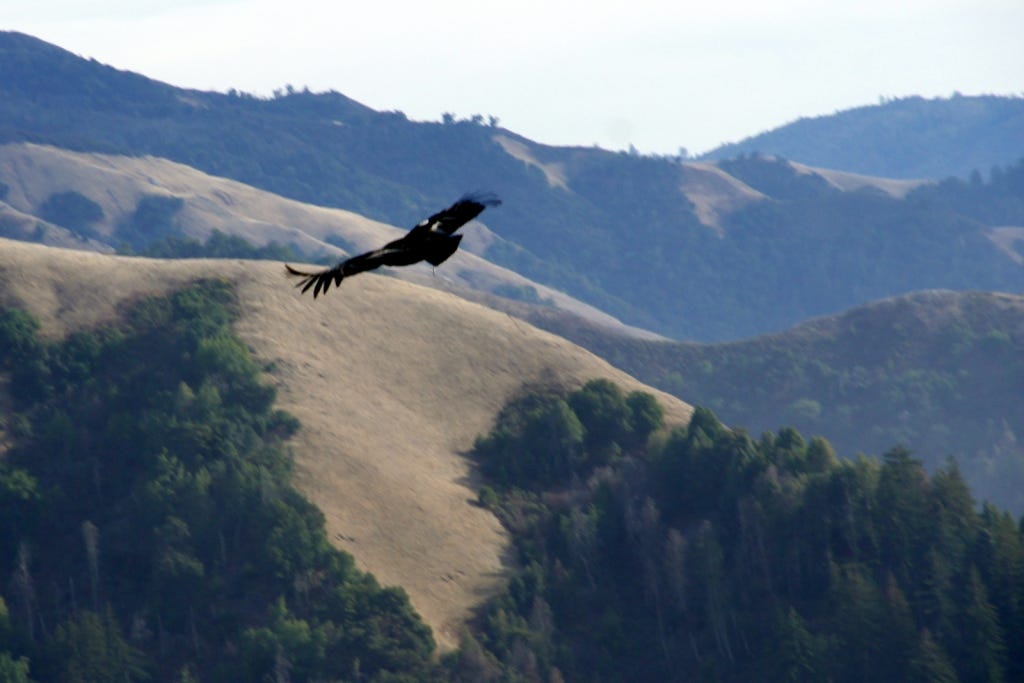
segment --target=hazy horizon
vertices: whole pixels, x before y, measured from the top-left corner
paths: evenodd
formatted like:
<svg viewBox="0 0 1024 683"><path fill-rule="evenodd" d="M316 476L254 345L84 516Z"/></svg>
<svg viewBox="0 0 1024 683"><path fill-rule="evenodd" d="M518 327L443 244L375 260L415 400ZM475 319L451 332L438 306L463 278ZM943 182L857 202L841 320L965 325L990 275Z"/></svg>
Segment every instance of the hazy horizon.
<svg viewBox="0 0 1024 683"><path fill-rule="evenodd" d="M440 120L442 115L497 117L501 125L544 144L635 148L644 153L677 154L682 147L695 154L807 117L824 115L893 97L998 94L1024 93L1024 53L1018 42L1024 31L1024 4L1016 0L911 0L901 3L843 0L825 5L807 0L788 0L768 6L746 0L728 0L712 5L659 1L623 5L606 1L588 4L524 2L510 8L451 0L429 4L387 0L353 10L317 0L202 0L129 2L125 0L12 0L4 28L25 32L85 57L182 87L226 92L231 89L267 96L287 85L319 91L336 90L376 110L399 110L415 120Z"/></svg>

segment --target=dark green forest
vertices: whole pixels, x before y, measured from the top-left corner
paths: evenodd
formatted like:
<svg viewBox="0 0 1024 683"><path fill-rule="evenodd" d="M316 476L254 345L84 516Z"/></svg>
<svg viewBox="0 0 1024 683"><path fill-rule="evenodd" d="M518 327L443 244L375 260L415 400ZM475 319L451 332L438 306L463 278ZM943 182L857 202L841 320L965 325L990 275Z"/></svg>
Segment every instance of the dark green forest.
<svg viewBox="0 0 1024 683"><path fill-rule="evenodd" d="M191 237L168 236L160 240L149 243L137 255L158 258L231 258L253 260L293 261L302 258L292 246L283 246L274 242L261 246L256 246L236 235L228 235L215 229L204 243ZM129 249L121 253L133 253Z"/></svg>
<svg viewBox="0 0 1024 683"><path fill-rule="evenodd" d="M627 322L675 338L707 341L739 338L784 329L809 317L837 312L871 300L926 288L1023 291L1024 270L984 238L998 204L1000 225L1024 225L1020 187L1022 147L997 139L1016 156L973 166L976 181L952 180L950 186L924 188L901 201L872 191L842 192L811 176L807 182L787 165L754 155L736 156L722 168L766 192L770 198L724 218L723 236L701 223L682 191L684 172L679 159L619 153L593 148L559 148L533 144L482 116L433 122L410 121L400 112L376 112L336 92L319 93L288 87L272 98L184 90L89 61L20 33L0 33L0 142L38 142L75 150L166 157L215 175L231 178L301 201L347 209L399 226L410 226L472 188L487 187L502 194L503 208L487 216L486 225L502 238L485 255L488 259L573 295ZM503 134L526 144L539 162L563 167L569 188L552 186L540 169L509 155L495 138ZM1020 99L999 98L974 102L987 112L1019 106ZM938 141L927 158L944 158ZM951 186L956 185L957 202L950 202Z"/></svg>
<svg viewBox="0 0 1024 683"><path fill-rule="evenodd" d="M119 681L354 680L397 681L867 680L1012 681L1024 676L1024 522L987 503L979 509L955 463L928 475L919 460L897 447L876 458L841 459L821 437L809 442L791 427L755 438L725 427L706 409L698 409L688 427L667 431L655 398L598 379L567 395L539 389L510 402L471 453L487 482L478 500L496 513L511 533L517 558L506 593L484 605L456 652L437 658L431 635L400 589L384 588L326 541L322 515L293 489L287 441L298 422L273 407L274 391L259 380L262 371L230 329L236 304L227 284L212 280L126 306L122 323L54 340L42 339L33 318L10 308L0 313L0 441L5 449L0 458L0 681Z"/></svg>
<svg viewBox="0 0 1024 683"><path fill-rule="evenodd" d="M212 281L197 284L166 298L145 299L130 306L121 325L74 334L59 342L39 339L36 321L19 310L0 311L0 395L4 409L0 426L0 510L0 680L98 683L103 681L424 680L432 676L434 641L401 589L383 587L327 542L322 514L290 484L292 461L284 442L299 426L294 418L273 408L275 391L259 381L261 369L229 328L235 316L234 295L225 283Z"/></svg>
<svg viewBox="0 0 1024 683"><path fill-rule="evenodd" d="M178 221L178 214L184 206L184 200L178 196L155 195L144 195L138 201L134 210L115 231L114 238L119 253L159 258L238 258L256 260L297 260L300 256L291 245L280 245L274 241L262 246L254 246L239 235L229 235L214 229L204 243L185 235Z"/></svg>
<svg viewBox="0 0 1024 683"><path fill-rule="evenodd" d="M551 329L584 346L643 381L691 402L709 406L725 423L743 427L754 433L790 424L806 434L823 435L843 453L880 453L898 443L908 448L933 472L953 456L975 494L1017 514L1024 513L1024 409L1020 398L1024 380L1024 339L1020 325L1024 304L1020 298L979 292L945 292L920 293L859 307L835 317L805 323L784 333L723 344L701 344L632 340L566 325L550 325Z"/></svg>
<svg viewBox="0 0 1024 683"><path fill-rule="evenodd" d="M892 448L880 458L841 459L825 439L806 440L791 427L753 438L743 431L726 429L709 410L698 407L688 427L653 434L661 415L648 395L624 393L603 379L566 396L539 390L507 405L491 434L478 440L474 453L491 483L479 496L512 532L521 568L506 595L490 604L455 659L455 676L462 681L969 681L1015 681L1024 678L1024 523L988 503L979 509L957 467L951 463L930 476L904 448Z"/></svg>

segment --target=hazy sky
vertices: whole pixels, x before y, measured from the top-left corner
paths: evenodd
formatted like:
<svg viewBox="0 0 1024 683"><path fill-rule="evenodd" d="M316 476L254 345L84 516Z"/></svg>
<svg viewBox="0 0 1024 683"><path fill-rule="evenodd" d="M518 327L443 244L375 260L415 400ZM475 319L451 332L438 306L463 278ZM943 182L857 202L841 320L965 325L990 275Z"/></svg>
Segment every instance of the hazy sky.
<svg viewBox="0 0 1024 683"><path fill-rule="evenodd" d="M400 110L416 120L439 120L442 114L498 116L501 125L543 143L593 145L619 150L633 143L641 152L676 153L682 146L695 154L797 119L876 102L880 96L975 94L1024 94L1024 0L634 0L630 2L535 0L497 2L458 0L360 0L356 2L313 0L4 0L0 28L28 33L86 57L182 87L224 91L231 88L266 96L287 84L316 91L336 90L377 110Z"/></svg>

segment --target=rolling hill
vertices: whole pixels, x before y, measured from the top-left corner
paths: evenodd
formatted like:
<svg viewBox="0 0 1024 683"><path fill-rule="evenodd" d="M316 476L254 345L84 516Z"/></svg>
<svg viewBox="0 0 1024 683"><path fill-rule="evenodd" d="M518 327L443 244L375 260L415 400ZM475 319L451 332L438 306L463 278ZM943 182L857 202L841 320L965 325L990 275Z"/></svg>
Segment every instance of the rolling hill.
<svg viewBox="0 0 1024 683"><path fill-rule="evenodd" d="M807 434L824 436L847 458L859 452L878 455L898 444L906 446L932 470L953 456L977 496L1019 514L1024 510L1024 416L1019 399L1024 377L1024 296L1001 293L929 291L874 302L836 315L811 320L781 333L721 344L634 341L613 336L550 311L524 312L535 324L562 334L645 381L689 401L712 408L722 420L756 434L788 424Z"/></svg>
<svg viewBox="0 0 1024 683"><path fill-rule="evenodd" d="M478 118L412 122L399 112L376 112L340 94L289 89L268 100L236 92L215 93L184 90L83 59L23 34L0 33L0 142L36 143L85 152L164 158L306 203L341 208L393 225L406 225L469 189L483 187L499 191L507 203L485 221L500 238L480 243L483 256L532 280L564 292L627 323L668 336L709 341L740 338L783 329L811 316L833 313L875 299L927 288L1020 290L1024 283L1021 265L989 238L989 229L1024 225L1020 206L992 218L983 211L998 177L965 183L967 201L951 207L938 187L837 174L857 169L816 170L765 157L703 163L590 149L543 146ZM1011 151L1014 141L988 129ZM943 147L928 148L930 157L943 157Z"/></svg>
<svg viewBox="0 0 1024 683"><path fill-rule="evenodd" d="M1024 156L1024 98L987 95L969 96L956 94L948 98L924 98L918 96L881 100L878 104L853 108L824 116L803 118L775 129L752 136L736 143L725 144L701 156L710 162L755 152L779 156L809 165L869 175L904 179L966 177L974 171L987 172L991 166L1012 164Z"/></svg>
<svg viewBox="0 0 1024 683"><path fill-rule="evenodd" d="M506 538L494 516L476 505L475 474L464 456L477 436L486 432L503 404L530 384L575 387L594 377L607 377L632 390L641 384L565 340L445 292L370 273L345 283L345 288L317 301L298 295L285 280L279 263L232 260L160 260L121 257L0 240L0 305L27 309L41 320L43 333L54 336L115 320L122 305L145 295L164 292L201 277L224 277L236 286L243 312L237 330L258 360L268 366L267 381L278 387L278 404L299 418L303 427L293 443L300 488L325 514L331 539L386 584L403 586L443 647L454 646L459 627L474 607L501 587ZM672 423L685 423L691 407L656 391Z"/></svg>
<svg viewBox="0 0 1024 683"><path fill-rule="evenodd" d="M375 222L352 212L303 204L231 180L215 177L166 159L76 152L32 144L0 144L0 187L7 188L0 200L0 236L107 253L119 247L143 247L169 236L207 240L215 231L240 237L256 245L285 244L298 253L334 260L376 247L403 234L406 230ZM392 271L397 276L440 288L512 294L527 292L531 299L571 311L630 334L653 335L621 324L618 320L578 300L473 255L499 239L478 220L462 230L465 247L448 262L443 270L434 273L426 266ZM72 210L68 219L50 207L62 196L94 208L90 218L78 218ZM410 215L409 226L420 219Z"/></svg>

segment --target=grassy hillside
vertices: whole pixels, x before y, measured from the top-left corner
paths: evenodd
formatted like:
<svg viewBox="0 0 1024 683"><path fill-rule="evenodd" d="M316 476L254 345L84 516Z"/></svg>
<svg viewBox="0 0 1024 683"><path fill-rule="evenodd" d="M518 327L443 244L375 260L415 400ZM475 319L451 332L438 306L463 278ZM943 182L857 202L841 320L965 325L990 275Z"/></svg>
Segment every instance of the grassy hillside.
<svg viewBox="0 0 1024 683"><path fill-rule="evenodd" d="M575 386L592 377L608 377L631 389L643 386L580 348L504 315L446 293L371 274L358 277L320 301L297 295L277 263L209 260L169 261L108 256L0 240L0 305L29 309L41 322L43 335L53 337L116 319L121 305L140 296L161 293L201 277L226 277L238 290L239 318L235 328L258 362L270 369L267 379L278 390L278 406L297 417L304 427L294 439L297 486L325 515L329 540L354 555L359 567L373 572L383 584L403 586L443 647L450 647L472 607L501 587L506 539L492 515L473 504L475 475L463 455L478 435L489 429L501 406L527 383ZM690 407L658 391L672 422L686 422Z"/></svg>
<svg viewBox="0 0 1024 683"><path fill-rule="evenodd" d="M1018 514L1024 510L1024 417L1019 393L1024 385L1024 297L1017 295L934 291L881 301L836 316L810 321L785 332L732 343L706 345L665 342L635 342L539 311L536 323L563 334L651 384L691 402L709 406L727 423L755 433L789 424L808 434L826 436L842 455L879 454L900 443L909 448L933 471L953 455L978 498L986 498Z"/></svg>
<svg viewBox="0 0 1024 683"><path fill-rule="evenodd" d="M458 650L433 658L433 640L401 589L384 588L328 543L324 516L293 488L295 462L281 447L303 425L274 406L275 388L236 330L243 308L242 279L187 282L168 294L121 301L114 321L64 335L43 334L30 314L0 305L0 421L8 448L0 459L0 556L8 559L11 579L0 587L0 674L9 681L114 681L359 680L395 683L407 681L668 680L1016 680L1024 667L1020 573L1024 567L1022 529L1011 516L988 504L979 512L955 465L929 476L905 450L893 449L878 460L841 461L823 438L807 442L791 428L758 439L724 428L707 409L697 409L686 426L664 431L665 410L652 395L597 378L574 390L551 381L517 389L469 455L480 465L478 504L498 515L512 539L515 559L506 587L478 609L471 628L461 630ZM377 513L399 503L404 493L396 486Z"/></svg>
<svg viewBox="0 0 1024 683"><path fill-rule="evenodd" d="M289 90L272 99L182 90L84 60L24 35L5 33L0 38L0 141L42 142L70 149L165 157L214 175L230 178L304 202L343 208L395 225L407 226L468 189L483 186L500 192L506 204L484 220L500 238L485 248L484 256L531 279L555 287L626 322L677 338L730 339L781 329L813 315L833 313L876 298L924 288L1020 290L1024 277L1018 263L984 237L993 225L979 215L942 203L932 195L889 190L890 184L869 181L861 190L782 164L760 164L756 188L738 170L583 148L541 146L480 119L412 122L397 112L375 112L338 94ZM809 194L787 195L794 176L822 186ZM1004 227L1024 224L1018 211ZM783 188L779 196L761 187Z"/></svg>
<svg viewBox="0 0 1024 683"><path fill-rule="evenodd" d="M352 212L304 204L234 181L210 175L165 159L73 152L53 147L29 144L0 144L0 187L7 188L0 198L0 236L83 249L158 254L200 242L213 247L227 236L253 243L252 254L259 250L278 260L313 259L334 261L346 255L372 249L403 234L404 230L373 221ZM538 300L624 330L618 321L593 307L480 258L481 246L499 240L478 220L463 228L465 247L437 272L426 265L392 271L396 276L446 289L468 289Z"/></svg>
<svg viewBox="0 0 1024 683"><path fill-rule="evenodd" d="M815 118L803 118L788 124L715 149L702 156L708 160L720 160L755 152L779 156L814 166L882 177L940 179L952 176L965 177L975 170L986 172L991 166L1015 163L1024 155L1024 97L954 95L948 98L907 97L881 101L876 105L858 107Z"/></svg>
<svg viewBox="0 0 1024 683"><path fill-rule="evenodd" d="M0 652L30 658L33 677L43 681L218 681L259 680L285 672L299 680L360 676L370 680L426 680L435 643L401 589L382 587L327 541L323 515L294 489L292 461L283 444L300 427L294 417L274 408L275 389L260 381L260 367L230 328L239 311L231 286L221 279L192 283L170 294L131 301L115 324L46 341L37 335L38 323L24 310L0 308L0 361L9 408L2 417L11 446L0 461L0 554L12 578L0 595Z"/></svg>

